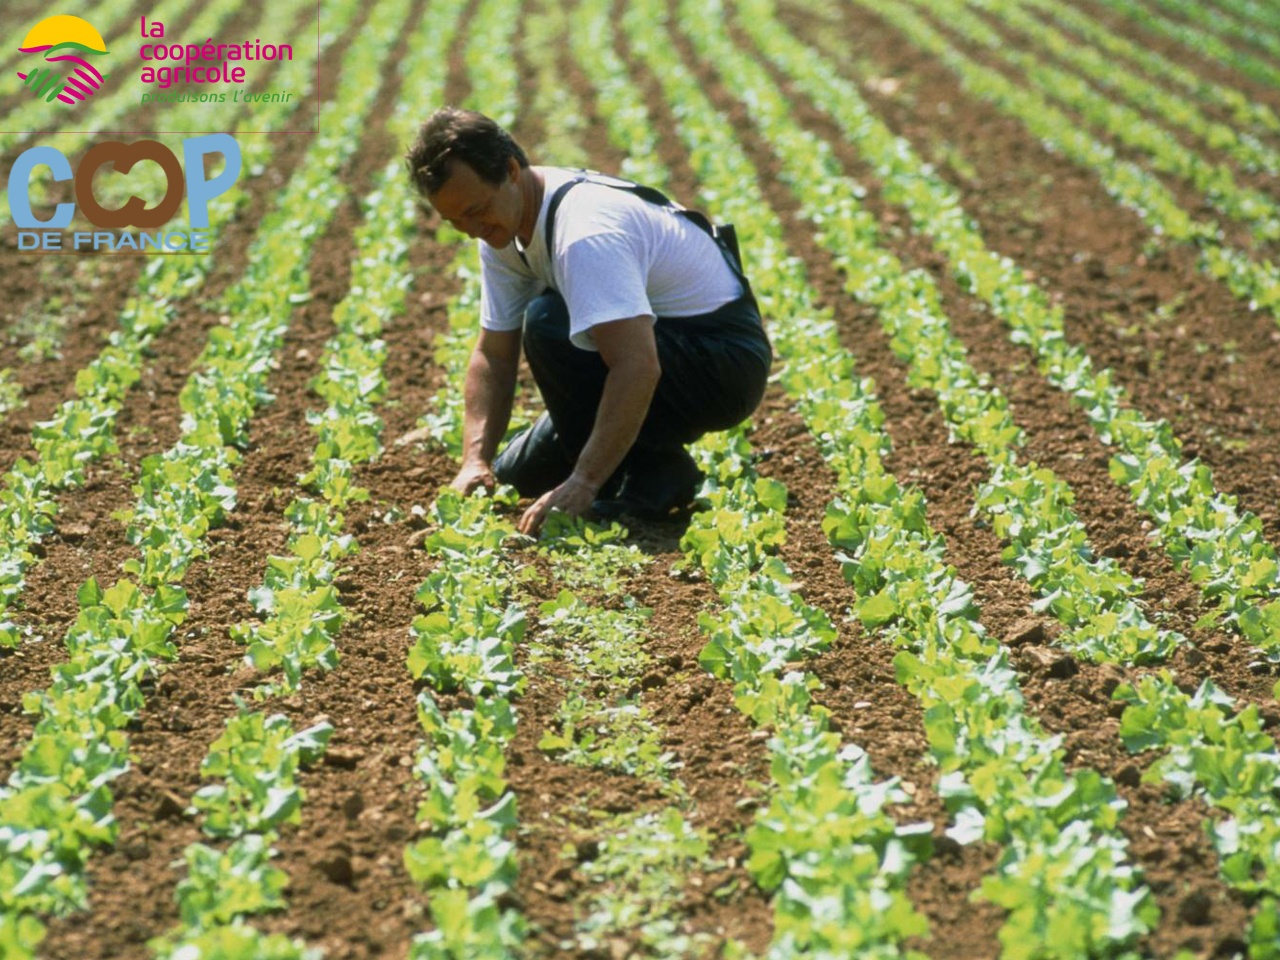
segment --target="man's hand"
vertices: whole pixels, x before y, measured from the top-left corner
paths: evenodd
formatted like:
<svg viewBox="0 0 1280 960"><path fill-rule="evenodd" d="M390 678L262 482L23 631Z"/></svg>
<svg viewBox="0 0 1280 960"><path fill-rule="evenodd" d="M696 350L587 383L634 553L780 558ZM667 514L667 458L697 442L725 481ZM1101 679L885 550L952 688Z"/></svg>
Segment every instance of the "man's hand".
<svg viewBox="0 0 1280 960"><path fill-rule="evenodd" d="M476 489L481 486L490 491L494 490L496 483L496 479L489 465L480 461L466 461L462 466L450 486L464 495L468 495Z"/></svg>
<svg viewBox="0 0 1280 960"><path fill-rule="evenodd" d="M537 536L549 512L553 509L557 509L571 516L579 516L589 510L598 493L599 487L579 478L572 474L567 480L535 501L524 513L518 525L519 532L529 536Z"/></svg>

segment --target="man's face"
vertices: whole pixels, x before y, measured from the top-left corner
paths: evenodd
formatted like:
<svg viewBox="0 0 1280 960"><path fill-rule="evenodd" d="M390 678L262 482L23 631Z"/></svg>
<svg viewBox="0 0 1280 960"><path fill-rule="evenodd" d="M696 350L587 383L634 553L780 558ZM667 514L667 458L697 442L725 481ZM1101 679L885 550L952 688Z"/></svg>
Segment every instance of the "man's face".
<svg viewBox="0 0 1280 960"><path fill-rule="evenodd" d="M507 177L496 187L479 176L471 166L461 161L453 161L448 177L440 189L427 198L435 210L454 227L473 238L478 238L495 248L501 249L510 244L519 226L521 196L519 188L519 164L513 158L509 162Z"/></svg>

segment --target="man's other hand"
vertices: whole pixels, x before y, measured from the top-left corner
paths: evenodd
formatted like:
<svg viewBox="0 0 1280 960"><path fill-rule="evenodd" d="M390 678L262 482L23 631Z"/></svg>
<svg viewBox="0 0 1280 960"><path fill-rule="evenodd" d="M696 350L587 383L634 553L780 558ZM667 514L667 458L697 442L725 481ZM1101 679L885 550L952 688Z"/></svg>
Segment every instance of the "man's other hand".
<svg viewBox="0 0 1280 960"><path fill-rule="evenodd" d="M451 483L451 487L464 495L468 495L482 485L486 490L492 491L496 484L496 479L489 465L484 462L464 462L457 475Z"/></svg>

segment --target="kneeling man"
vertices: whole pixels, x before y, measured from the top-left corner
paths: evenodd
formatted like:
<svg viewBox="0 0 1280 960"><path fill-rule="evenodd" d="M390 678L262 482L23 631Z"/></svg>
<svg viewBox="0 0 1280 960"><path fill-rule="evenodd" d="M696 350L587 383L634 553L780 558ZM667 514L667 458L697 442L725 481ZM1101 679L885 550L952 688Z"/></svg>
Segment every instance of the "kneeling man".
<svg viewBox="0 0 1280 960"><path fill-rule="evenodd" d="M708 431L728 429L750 415L762 398L772 357L759 312L731 238L650 188L570 169L530 165L523 150L504 129L483 114L447 107L429 117L405 158L415 186L446 221L481 243L480 334L466 373L463 464L452 485L463 492L501 480L536 501L521 518L520 530L536 534L549 510L662 519L689 507L702 477L685 447ZM497 453L509 422L522 347L547 409L539 420Z"/></svg>

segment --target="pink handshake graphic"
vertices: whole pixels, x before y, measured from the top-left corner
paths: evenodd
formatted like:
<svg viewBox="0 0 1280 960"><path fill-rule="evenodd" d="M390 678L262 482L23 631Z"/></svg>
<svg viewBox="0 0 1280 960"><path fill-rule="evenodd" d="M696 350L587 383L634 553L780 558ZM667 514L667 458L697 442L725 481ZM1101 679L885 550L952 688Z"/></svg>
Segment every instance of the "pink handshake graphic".
<svg viewBox="0 0 1280 960"><path fill-rule="evenodd" d="M85 100L98 90L105 77L88 59L105 55L107 51L103 39L94 27L78 16L60 15L43 19L27 35L18 51L25 54L43 54L46 63L59 65L17 73L35 95L51 103L54 99L70 104Z"/></svg>

